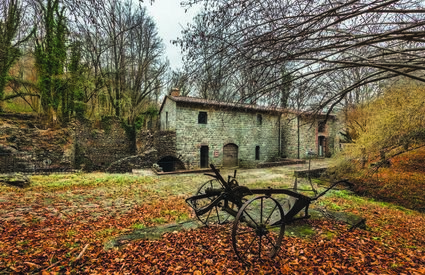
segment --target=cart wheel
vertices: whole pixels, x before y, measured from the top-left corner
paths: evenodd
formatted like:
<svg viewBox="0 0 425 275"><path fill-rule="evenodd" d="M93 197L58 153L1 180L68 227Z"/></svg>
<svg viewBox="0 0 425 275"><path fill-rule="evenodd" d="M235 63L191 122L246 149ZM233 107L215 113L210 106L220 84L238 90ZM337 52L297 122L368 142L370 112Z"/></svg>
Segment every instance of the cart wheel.
<svg viewBox="0 0 425 275"><path fill-rule="evenodd" d="M232 233L232 242L233 248L240 261L244 262L248 260L252 260L264 258L272 258L277 255L284 235L285 226L284 225L284 213L282 208L278 201L271 197L267 196L259 196L248 201L241 207L234 221Z"/></svg>
<svg viewBox="0 0 425 275"><path fill-rule="evenodd" d="M220 204L214 207L208 212L202 215L197 215L197 217L204 225L208 226L215 223L221 224L227 220L229 215L219 209L223 206L221 201ZM223 189L222 184L218 180L214 179L215 180L210 180L201 185L195 195L202 195L207 193L207 189ZM197 200L194 204L194 208L197 209L202 208L208 205L219 196L215 195L203 199Z"/></svg>

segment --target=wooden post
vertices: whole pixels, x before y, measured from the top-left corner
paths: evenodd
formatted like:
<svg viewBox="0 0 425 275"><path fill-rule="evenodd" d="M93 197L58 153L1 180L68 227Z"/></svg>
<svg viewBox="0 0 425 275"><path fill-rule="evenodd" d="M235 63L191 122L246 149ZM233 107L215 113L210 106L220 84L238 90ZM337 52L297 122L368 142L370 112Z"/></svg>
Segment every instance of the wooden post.
<svg viewBox="0 0 425 275"><path fill-rule="evenodd" d="M367 149L363 148L361 150L361 168L364 169L365 167L367 158L366 157L366 150Z"/></svg>

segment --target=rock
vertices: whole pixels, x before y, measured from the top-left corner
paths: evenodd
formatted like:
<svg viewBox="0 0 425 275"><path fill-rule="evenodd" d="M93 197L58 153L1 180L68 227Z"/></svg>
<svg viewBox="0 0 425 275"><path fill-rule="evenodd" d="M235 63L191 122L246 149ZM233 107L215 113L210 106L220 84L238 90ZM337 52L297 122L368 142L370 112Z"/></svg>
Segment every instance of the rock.
<svg viewBox="0 0 425 275"><path fill-rule="evenodd" d="M152 163L157 157L157 152L155 149L151 149L139 155L127 157L114 162L105 170L109 173L127 173L132 172L133 169L147 168L151 167Z"/></svg>
<svg viewBox="0 0 425 275"><path fill-rule="evenodd" d="M30 186L30 179L24 175L17 173L13 173L15 174L4 174L0 175L0 183L4 183L5 184L10 185L21 188L25 188Z"/></svg>
<svg viewBox="0 0 425 275"><path fill-rule="evenodd" d="M15 148L14 147L0 144L0 154L14 154L18 153L18 150Z"/></svg>

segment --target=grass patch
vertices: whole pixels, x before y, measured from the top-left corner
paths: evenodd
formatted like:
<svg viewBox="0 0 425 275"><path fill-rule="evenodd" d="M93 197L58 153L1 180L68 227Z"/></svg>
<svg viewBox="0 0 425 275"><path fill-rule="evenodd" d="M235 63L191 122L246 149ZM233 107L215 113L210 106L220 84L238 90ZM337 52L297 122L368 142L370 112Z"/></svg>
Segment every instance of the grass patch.
<svg viewBox="0 0 425 275"><path fill-rule="evenodd" d="M77 231L75 230L71 230L73 229L69 230L66 232L66 234L68 237L72 237L76 235L77 233Z"/></svg>
<svg viewBox="0 0 425 275"><path fill-rule="evenodd" d="M190 217L189 216L187 213L183 213L179 215L178 214L176 221L179 222L183 222L189 220Z"/></svg>
<svg viewBox="0 0 425 275"><path fill-rule="evenodd" d="M146 228L147 227L143 224L141 223L138 223L134 224L130 227L137 230L138 228L138 230Z"/></svg>
<svg viewBox="0 0 425 275"><path fill-rule="evenodd" d="M285 230L285 234L288 236L293 236L303 238L308 238L316 234L316 233L312 226L308 224L294 224L286 226Z"/></svg>
<svg viewBox="0 0 425 275"><path fill-rule="evenodd" d="M3 106L5 111L13 113L32 113L33 111L31 107L28 104L24 103L19 103L12 100L6 100L8 101L4 101L4 106Z"/></svg>
<svg viewBox="0 0 425 275"><path fill-rule="evenodd" d="M115 228L107 228L105 229L100 230L96 232L95 233L96 237L101 238L105 238L110 237L116 233L120 231Z"/></svg>
<svg viewBox="0 0 425 275"><path fill-rule="evenodd" d="M163 224L167 222L167 219L163 217L159 217L155 218L152 218L150 221L155 224Z"/></svg>

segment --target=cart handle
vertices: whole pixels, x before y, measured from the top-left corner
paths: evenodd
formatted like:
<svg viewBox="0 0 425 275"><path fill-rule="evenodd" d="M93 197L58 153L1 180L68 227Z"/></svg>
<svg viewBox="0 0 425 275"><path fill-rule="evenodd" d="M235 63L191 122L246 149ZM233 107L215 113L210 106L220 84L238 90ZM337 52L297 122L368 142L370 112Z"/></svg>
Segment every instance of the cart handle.
<svg viewBox="0 0 425 275"><path fill-rule="evenodd" d="M226 182L222 176L221 177L220 170L216 168L213 164L210 164L211 169L212 169L215 174L216 175L206 174L207 175L215 178L221 182L223 187L225 187L226 192L231 190L231 186L230 183ZM236 176L236 173L235 174Z"/></svg>
<svg viewBox="0 0 425 275"><path fill-rule="evenodd" d="M324 191L319 194L315 197L311 199L312 201L316 200L327 193L327 192L333 188L337 185L341 183L345 183L346 184L350 187L354 186L353 185L352 183L347 180L349 179L345 179L335 182L329 187Z"/></svg>

